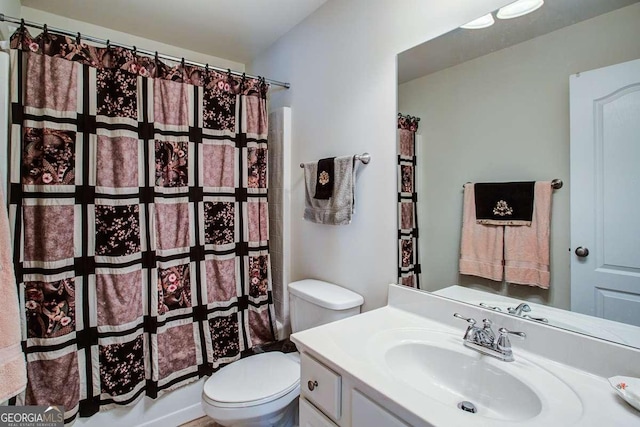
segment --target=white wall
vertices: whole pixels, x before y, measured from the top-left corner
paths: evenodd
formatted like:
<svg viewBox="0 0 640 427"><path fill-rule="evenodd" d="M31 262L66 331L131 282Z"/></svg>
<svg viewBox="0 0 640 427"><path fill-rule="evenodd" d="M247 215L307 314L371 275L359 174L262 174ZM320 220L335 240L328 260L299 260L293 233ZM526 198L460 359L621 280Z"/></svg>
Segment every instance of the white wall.
<svg viewBox="0 0 640 427"><path fill-rule="evenodd" d="M21 4L19 0L0 0L0 13L1 13L7 16L16 17L20 17L21 8ZM0 40L6 40L10 37L11 33L8 29L8 26L6 22L0 22Z"/></svg>
<svg viewBox="0 0 640 427"><path fill-rule="evenodd" d="M291 90L271 90L272 107L291 106L294 112L292 138L292 166L291 279L318 278L339 284L364 295L366 311L386 304L387 284L396 281L397 262L396 175L396 54L441 34L509 2L505 0L404 0L400 2L396 0L330 0L251 63L250 72L291 82ZM336 155L359 154L366 151L372 155L372 162L362 169L358 178L355 217L349 226L328 226L303 221L304 189L298 163Z"/></svg>
<svg viewBox="0 0 640 427"><path fill-rule="evenodd" d="M421 176L418 180L420 198L419 217L423 282L428 290L437 290L446 285L461 283L479 285L475 287L524 299L541 301L566 310L570 307L570 222L569 141L569 75L579 72L640 58L640 3L626 7L401 85L399 89L399 106L401 112L422 117L419 132L422 136L420 163ZM508 286L470 276L457 276L462 204L462 186L465 182L533 180L549 180L560 177L565 184L562 189L554 191L552 202L551 251L551 286L549 291L517 285Z"/></svg>
<svg viewBox="0 0 640 427"><path fill-rule="evenodd" d="M108 39L112 41L153 51L157 50L159 52L180 58L183 57L186 59L223 68L230 68L237 71L244 71L245 65L240 63L174 46L99 26L53 14L28 7L22 7L21 12L21 18L41 24L45 23L50 26L81 33L100 38ZM28 28L32 35L39 34L40 30ZM167 31L171 32L171 28L167 28Z"/></svg>

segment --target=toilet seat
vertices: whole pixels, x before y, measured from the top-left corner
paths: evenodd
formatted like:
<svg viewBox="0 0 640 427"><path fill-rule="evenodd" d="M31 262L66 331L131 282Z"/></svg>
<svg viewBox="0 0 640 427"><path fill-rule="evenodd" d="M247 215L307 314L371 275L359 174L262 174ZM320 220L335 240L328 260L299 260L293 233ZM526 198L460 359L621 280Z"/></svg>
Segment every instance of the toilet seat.
<svg viewBox="0 0 640 427"><path fill-rule="evenodd" d="M213 374L205 383L203 391L203 400L213 406L223 408L234 408L256 406L277 400L299 388L300 374L300 366L294 359L280 352L268 352L251 356L240 360L226 366ZM292 394L291 400L297 396L297 392Z"/></svg>

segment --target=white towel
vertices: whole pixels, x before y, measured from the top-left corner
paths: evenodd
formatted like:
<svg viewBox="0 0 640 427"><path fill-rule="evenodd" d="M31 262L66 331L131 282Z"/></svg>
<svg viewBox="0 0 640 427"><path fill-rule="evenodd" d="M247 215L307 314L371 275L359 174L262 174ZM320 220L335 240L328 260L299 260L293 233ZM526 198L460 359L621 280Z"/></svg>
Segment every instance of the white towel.
<svg viewBox="0 0 640 427"><path fill-rule="evenodd" d="M24 355L20 344L21 340L20 311L12 258L12 246L7 211L2 189L0 189L0 293L3 299L3 307L0 311L0 357L0 402L4 401L23 391L26 386L26 364Z"/></svg>
<svg viewBox="0 0 640 427"><path fill-rule="evenodd" d="M321 224L338 225L346 225L350 223L355 212L355 190L357 165L354 156L344 156L334 158L334 187L332 197L328 199L315 199L317 175L317 162L309 162L303 164L304 169L305 191L305 204L304 219L313 222Z"/></svg>

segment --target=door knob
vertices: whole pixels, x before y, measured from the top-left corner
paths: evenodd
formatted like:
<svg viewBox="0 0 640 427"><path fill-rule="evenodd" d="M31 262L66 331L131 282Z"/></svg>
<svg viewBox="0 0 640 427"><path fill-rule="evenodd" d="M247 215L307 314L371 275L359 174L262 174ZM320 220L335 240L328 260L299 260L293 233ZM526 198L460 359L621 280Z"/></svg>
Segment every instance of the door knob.
<svg viewBox="0 0 640 427"><path fill-rule="evenodd" d="M583 258L588 256L589 255L589 251L588 248L585 248L580 246L575 249L575 254L579 257Z"/></svg>

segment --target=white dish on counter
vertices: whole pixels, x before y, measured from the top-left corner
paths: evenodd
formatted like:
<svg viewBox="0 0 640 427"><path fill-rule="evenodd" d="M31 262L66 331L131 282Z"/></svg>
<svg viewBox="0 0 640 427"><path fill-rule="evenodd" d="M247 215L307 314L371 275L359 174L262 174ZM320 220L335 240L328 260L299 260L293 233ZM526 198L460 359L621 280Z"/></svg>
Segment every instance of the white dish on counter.
<svg viewBox="0 0 640 427"><path fill-rule="evenodd" d="M611 385L622 398L634 408L640 411L640 378L621 376L616 376L608 379Z"/></svg>

